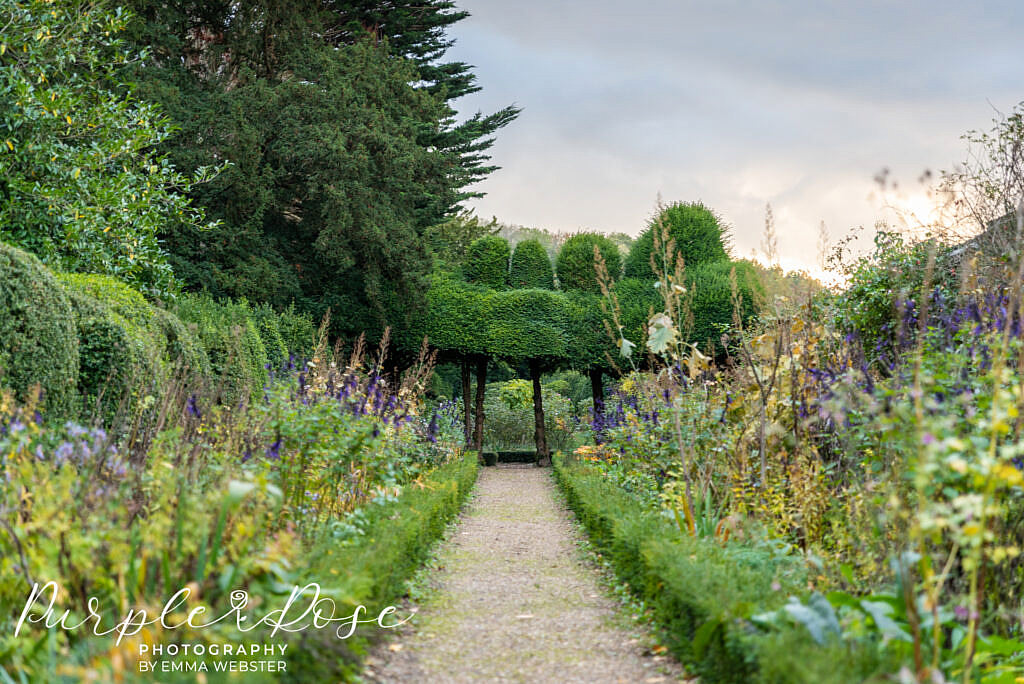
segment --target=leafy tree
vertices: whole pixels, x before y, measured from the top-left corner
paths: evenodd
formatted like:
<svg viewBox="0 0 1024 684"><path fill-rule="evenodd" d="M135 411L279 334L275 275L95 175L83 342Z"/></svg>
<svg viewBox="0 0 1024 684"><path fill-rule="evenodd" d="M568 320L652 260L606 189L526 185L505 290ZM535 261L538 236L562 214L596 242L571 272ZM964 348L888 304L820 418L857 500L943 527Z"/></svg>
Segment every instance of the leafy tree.
<svg viewBox="0 0 1024 684"><path fill-rule="evenodd" d="M204 163L191 166L196 178L188 178L155 149L170 138L172 127L156 106L137 100L135 88L124 79L124 68L137 57L119 37L131 15L104 3L73 0L12 2L3 0L4 24L0 47L0 239L32 252L57 270L110 274L152 295L167 295L178 288L158 236L159 229L172 219L200 234L204 228L203 211L192 208L186 194L210 173Z"/></svg>
<svg viewBox="0 0 1024 684"><path fill-rule="evenodd" d="M469 212L462 212L441 223L427 228L426 239L435 257L437 266L446 271L455 272L463 268L470 245L479 238L494 234L498 228L496 219L486 222Z"/></svg>
<svg viewBox="0 0 1024 684"><path fill-rule="evenodd" d="M445 2L389 3L274 0L258 3L132 0L141 18L133 27L136 41L153 47L153 58L137 74L146 95L162 103L183 133L165 149L182 168L194 168L215 159L229 159L235 166L220 179L197 190L195 198L225 225L213 235L174 225L165 235L178 270L191 289L206 289L217 296L242 296L281 308L291 302L317 317L331 306L336 333L377 335L386 323L397 326L396 339L409 342L403 331L409 312L421 305L432 261L425 238L428 228L446 220L468 194L462 189L493 169L485 164L489 134L512 119L513 110L456 124L450 101L477 88L467 64L443 62L447 27L464 16Z"/></svg>
<svg viewBox="0 0 1024 684"><path fill-rule="evenodd" d="M687 269L704 263L728 261L728 232L714 212L700 203L680 203L663 207L649 222L647 228L634 243L625 262L625 276L651 280L655 278L650 263L654 242L653 230L667 229L669 236L675 243L675 253L683 256ZM672 258L669 264L675 264Z"/></svg>
<svg viewBox="0 0 1024 684"><path fill-rule="evenodd" d="M497 236L485 236L474 241L470 246L463 272L466 280L471 283L481 284L499 291L508 288L510 248L507 241Z"/></svg>
<svg viewBox="0 0 1024 684"><path fill-rule="evenodd" d="M553 272L550 260L544 248L538 240L527 240L517 244L511 258L510 277L510 285L514 288L529 288L554 289Z"/></svg>
<svg viewBox="0 0 1024 684"><path fill-rule="evenodd" d="M594 248L597 247L612 278L617 278L621 271L621 254L616 244L604 235L593 233L579 233L568 238L562 246L557 258L557 269L559 282L563 290L576 290L593 293L600 291L597 281L595 267Z"/></svg>

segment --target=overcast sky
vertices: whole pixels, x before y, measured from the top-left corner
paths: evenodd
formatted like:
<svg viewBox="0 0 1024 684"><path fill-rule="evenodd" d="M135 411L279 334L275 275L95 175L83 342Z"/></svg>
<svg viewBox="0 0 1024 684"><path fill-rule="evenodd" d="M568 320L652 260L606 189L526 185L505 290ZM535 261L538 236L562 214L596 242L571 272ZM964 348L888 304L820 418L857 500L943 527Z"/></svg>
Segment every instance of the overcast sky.
<svg viewBox="0 0 1024 684"><path fill-rule="evenodd" d="M499 135L492 156L501 169L479 187L489 194L474 205L481 216L553 230L641 231L660 194L665 201L702 200L733 225L736 256L746 256L760 243L766 201L773 205L783 265L815 265L818 225L823 219L834 239L860 224L871 226L883 214L873 176L888 167L912 203L922 192L916 180L924 170L946 170L966 156L962 133L989 127L994 116L1024 100L1024 1L797 1L545 0L459 0L458 5L473 15L451 29L457 43L448 56L475 65L482 92L459 101L462 111L491 111L514 102L525 111Z"/></svg>

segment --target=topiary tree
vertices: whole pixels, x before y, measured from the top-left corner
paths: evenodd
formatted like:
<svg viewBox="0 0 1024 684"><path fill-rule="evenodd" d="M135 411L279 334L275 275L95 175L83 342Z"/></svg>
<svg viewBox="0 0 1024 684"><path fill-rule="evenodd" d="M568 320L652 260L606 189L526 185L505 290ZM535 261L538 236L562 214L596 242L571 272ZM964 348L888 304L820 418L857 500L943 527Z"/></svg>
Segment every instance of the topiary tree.
<svg viewBox="0 0 1024 684"><path fill-rule="evenodd" d="M511 259L510 278L510 287L515 288L537 288L550 290L554 289L553 271L550 260L545 249L537 239L528 239L517 244Z"/></svg>
<svg viewBox="0 0 1024 684"><path fill-rule="evenodd" d="M508 289L510 247L504 238L492 235L488 235L474 241L469 247L463 271L467 282L486 286L498 290Z"/></svg>
<svg viewBox="0 0 1024 684"><path fill-rule="evenodd" d="M649 280L655 277L650 262L654 244L653 231L667 229L668 234L675 244L675 254L682 255L687 269L706 263L729 261L728 244L728 232L714 212L700 203L675 203L661 209L649 222L647 229L636 239L625 262L625 276ZM674 256L670 261L670 265L674 263ZM660 262L660 255L655 255Z"/></svg>
<svg viewBox="0 0 1024 684"><path fill-rule="evenodd" d="M26 401L37 384L42 391L43 407L47 416L58 420L70 416L76 403L76 389L79 371L79 346L71 304L57 281L35 256L0 242L0 387L12 389L18 401Z"/></svg>
<svg viewBox="0 0 1024 684"><path fill-rule="evenodd" d="M579 233L568 238L562 246L557 257L557 272L560 286L564 291L575 290L598 294L600 290L596 276L594 250L596 246L604 260L609 274L613 279L617 279L621 273L622 261L620 250L616 244L606 236L595 233Z"/></svg>
<svg viewBox="0 0 1024 684"><path fill-rule="evenodd" d="M706 263L686 271L688 286L692 291L691 309L693 316L694 326L688 340L706 352L710 351L715 355L721 355L725 350L721 343L721 335L733 326L734 305L732 294L731 273L735 269L737 290L742 299L741 318L745 325L756 313L756 302L762 294L757 271L753 265L746 261Z"/></svg>
<svg viewBox="0 0 1024 684"><path fill-rule="evenodd" d="M619 354L605 326L606 317L601 308L601 298L595 294L578 291L565 292L567 322L569 334L567 342L567 353L568 363L571 368L588 374L590 381L595 410L599 410L604 398L603 374L611 370L609 354L613 360Z"/></svg>

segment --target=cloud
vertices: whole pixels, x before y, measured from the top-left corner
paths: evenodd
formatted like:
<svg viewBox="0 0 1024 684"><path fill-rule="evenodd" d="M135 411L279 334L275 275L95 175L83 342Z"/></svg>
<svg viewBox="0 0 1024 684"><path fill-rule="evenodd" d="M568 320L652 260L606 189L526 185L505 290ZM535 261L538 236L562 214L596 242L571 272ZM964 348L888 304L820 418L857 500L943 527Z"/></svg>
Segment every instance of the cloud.
<svg viewBox="0 0 1024 684"><path fill-rule="evenodd" d="M1024 24L1024 6L1018 3L890 2L686 2L654 0L642 3L570 0L464 1L459 5L473 14L452 29L457 42L449 56L474 64L483 90L460 104L464 111L493 110L513 101L525 108L521 118L499 134L493 158L503 168L479 187L489 195L475 204L480 214L561 231L585 228L638 233L660 193L665 200L701 200L717 209L735 228L737 251L744 254L758 243L767 201L774 206L782 256L791 262L812 261L819 223L824 219L834 237L857 225L872 225L881 214L871 178L884 166L908 182L923 170L949 168L965 154L959 135L971 128L986 128L996 109L1006 111L1024 97L1018 66L1024 61L1024 44L1012 39Z"/></svg>

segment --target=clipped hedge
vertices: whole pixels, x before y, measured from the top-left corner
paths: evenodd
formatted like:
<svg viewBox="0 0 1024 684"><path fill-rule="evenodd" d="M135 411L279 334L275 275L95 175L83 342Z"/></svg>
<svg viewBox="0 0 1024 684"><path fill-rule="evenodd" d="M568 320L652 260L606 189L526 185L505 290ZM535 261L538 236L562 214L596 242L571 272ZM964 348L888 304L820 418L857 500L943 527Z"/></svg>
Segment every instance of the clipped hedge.
<svg viewBox="0 0 1024 684"><path fill-rule="evenodd" d="M525 288L554 289L553 269L547 252L537 239L529 239L517 244L511 258L510 275L509 279L510 285L513 289Z"/></svg>
<svg viewBox="0 0 1024 684"><path fill-rule="evenodd" d="M694 324L689 341L695 343L704 351L711 349L717 353L723 352L721 337L723 330L732 327L734 308L732 297L731 273L735 268L737 289L742 298L741 318L745 325L756 313L756 301L764 296L757 272L751 264L745 261L704 263L686 271L686 277L693 294L692 305Z"/></svg>
<svg viewBox="0 0 1024 684"><path fill-rule="evenodd" d="M567 350L567 324L565 300L561 293L538 289L526 289L491 293L488 298L485 318L477 323L488 327L488 349L491 354L510 359L537 358L564 358Z"/></svg>
<svg viewBox="0 0 1024 684"><path fill-rule="evenodd" d="M313 549L308 579L322 584L332 597L338 597L339 615L349 615L359 604L367 607L367 615L374 619L384 607L397 604L406 592L406 583L424 561L431 547L442 535L448 522L458 513L477 477L478 459L475 452L468 452L460 459L439 468L426 477L421 486L407 486L395 501L368 509L364 532L350 543L342 544L328 536ZM302 648L289 648L288 677L289 681L355 681L371 641L381 630L372 624L362 628L351 638L342 642L329 630L303 632ZM392 622L405 616L398 613L390 618Z"/></svg>
<svg viewBox="0 0 1024 684"><path fill-rule="evenodd" d="M279 329L287 350L288 355L300 360L311 358L314 349L315 339L315 327L310 316L298 312L293 302L288 308L279 313Z"/></svg>
<svg viewBox="0 0 1024 684"><path fill-rule="evenodd" d="M773 633L762 633L748 620L749 616L781 608L789 594L799 594L806 586L806 573L799 558L774 552L769 548L735 543L727 545L682 534L675 523L654 510L645 509L635 498L603 477L597 469L557 455L554 459L554 475L568 502L589 533L592 542L611 562L616 573L649 606L671 652L700 676L701 682L747 683L752 682L823 684L857 682L892 671L876 650L855 650L842 642L819 647L802 627L795 626Z"/></svg>
<svg viewBox="0 0 1024 684"><path fill-rule="evenodd" d="M562 246L556 260L558 278L561 288L566 291L577 290L596 294L600 292L596 276L594 250L596 246L605 262L609 275L614 279L618 279L622 266L622 258L618 246L606 236L595 233L579 233L568 238Z"/></svg>
<svg viewBox="0 0 1024 684"><path fill-rule="evenodd" d="M77 402L76 388L79 372L79 349L71 304L56 279L36 257L0 242L0 386L12 389L18 401L24 401L38 384L43 394L43 407L48 416L62 418L71 415Z"/></svg>
<svg viewBox="0 0 1024 684"><path fill-rule="evenodd" d="M289 358L289 350L280 329L280 318L273 308L264 303L253 307L252 316L266 352L268 362L273 369L280 369Z"/></svg>
<svg viewBox="0 0 1024 684"><path fill-rule="evenodd" d="M195 327L195 333L206 351L214 381L219 385L222 401L233 403L256 394L268 380L267 367L269 363L266 350L259 332L253 311L245 301L216 300L206 294L186 294L176 300L173 312L187 325Z"/></svg>
<svg viewBox="0 0 1024 684"><path fill-rule="evenodd" d="M492 235L477 238L469 247L464 267L464 275L467 282L478 284L498 290L505 290L508 286L510 250L508 242L503 238Z"/></svg>
<svg viewBox="0 0 1024 684"><path fill-rule="evenodd" d="M646 279L655 278L650 263L654 242L653 230L659 229L659 222L667 228L670 236L675 242L676 254L681 254L687 268L714 262L728 261L729 256L727 248L728 232L713 211L699 203L676 203L669 205L649 221L647 228L635 241L625 262L625 276Z"/></svg>
<svg viewBox="0 0 1024 684"><path fill-rule="evenodd" d="M73 287L67 287L65 291L71 303L79 348L79 373L76 381L80 402L80 409L89 415L99 407L102 416L108 420L113 417L122 401L131 402L136 386L145 375L145 357L143 348L132 336L126 321L98 299Z"/></svg>

